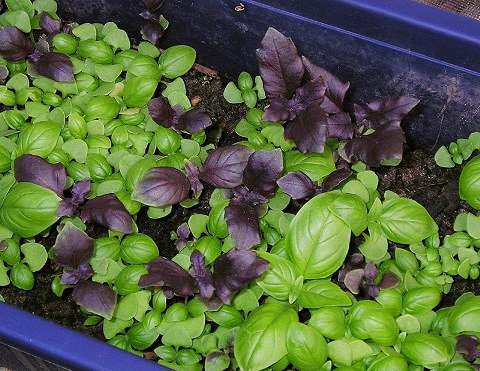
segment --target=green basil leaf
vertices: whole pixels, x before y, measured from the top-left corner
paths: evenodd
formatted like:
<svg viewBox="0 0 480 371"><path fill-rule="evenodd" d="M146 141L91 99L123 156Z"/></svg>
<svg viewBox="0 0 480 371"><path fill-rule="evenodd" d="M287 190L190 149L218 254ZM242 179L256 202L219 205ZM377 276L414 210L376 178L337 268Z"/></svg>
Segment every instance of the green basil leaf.
<svg viewBox="0 0 480 371"><path fill-rule="evenodd" d="M114 50L118 49L125 50L131 49L130 48L130 40L127 33L123 30L119 29L112 29L111 31L106 34L103 40L107 43L112 46Z"/></svg>
<svg viewBox="0 0 480 371"><path fill-rule="evenodd" d="M161 55L159 59L159 63L160 69L163 75L168 78L173 79L183 75L189 71L192 67L195 62L196 57L196 53L195 49L185 45L175 45L165 50Z"/></svg>
<svg viewBox="0 0 480 371"><path fill-rule="evenodd" d="M382 228L385 235L390 241L405 244L414 244L422 241L437 231L438 227L425 208L415 201L410 199L400 197L392 200L384 202L382 213L378 218L378 222Z"/></svg>
<svg viewBox="0 0 480 371"><path fill-rule="evenodd" d="M127 320L123 320L119 318L112 318L111 320L105 319L104 318L103 327L103 334L106 339L111 339L117 335L117 334L121 333L126 329L133 325L133 319Z"/></svg>
<svg viewBox="0 0 480 371"><path fill-rule="evenodd" d="M288 260L279 256L264 252L257 252L258 256L266 260L270 263L270 267L268 269L256 282L268 295L273 297L278 300L287 301L291 292L291 288L298 276L292 263Z"/></svg>
<svg viewBox="0 0 480 371"><path fill-rule="evenodd" d="M21 250L24 256L24 261L30 268L32 272L35 272L41 270L47 262L48 256L47 252L44 246L38 243L26 243L21 246Z"/></svg>
<svg viewBox="0 0 480 371"><path fill-rule="evenodd" d="M314 280L314 281L305 282L298 298L298 301L301 306L307 308L319 308L333 306L350 306L352 302L348 294L335 284L327 280Z"/></svg>
<svg viewBox="0 0 480 371"><path fill-rule="evenodd" d="M153 96L158 84L158 80L152 78L146 77L133 77L126 80L124 84L123 99L125 104L129 107L136 107L141 108L147 105L147 104Z"/></svg>
<svg viewBox="0 0 480 371"><path fill-rule="evenodd" d="M34 8L39 14L45 11L45 12L50 13L56 13L57 11L57 4L55 0L36 0L32 3Z"/></svg>
<svg viewBox="0 0 480 371"><path fill-rule="evenodd" d="M223 94L223 96L228 103L233 104L239 104L244 102L241 90L237 88L236 84L233 82L229 82L225 88Z"/></svg>
<svg viewBox="0 0 480 371"><path fill-rule="evenodd" d="M0 210L0 224L2 224L20 236L26 238L35 236L55 223L58 219L57 210L61 199L52 191L32 183L16 183L7 195Z"/></svg>
<svg viewBox="0 0 480 371"><path fill-rule="evenodd" d="M307 279L326 278L340 268L347 254L350 242L351 230L345 222L330 211L329 206L335 202L341 193L337 192L329 192L314 197L302 207L292 221L286 237L288 254L297 271ZM342 198L353 197L342 193ZM348 218L347 212L341 217Z"/></svg>
<svg viewBox="0 0 480 371"><path fill-rule="evenodd" d="M287 305L270 303L265 304L254 310L240 328L235 339L234 350L236 360L241 369L254 371L258 370L262 370L272 365L287 355L287 336L290 325L298 321L298 317L296 312Z"/></svg>
<svg viewBox="0 0 480 371"><path fill-rule="evenodd" d="M304 154L298 151L292 151L285 153L285 172L291 172L300 171L304 173L315 182L320 181L335 170L335 163L333 159L333 155L331 150L325 147L325 151L321 154L317 153Z"/></svg>
<svg viewBox="0 0 480 371"><path fill-rule="evenodd" d="M292 323L288 329L287 342L288 358L290 361L297 369L302 370L310 371L318 370L318 366L324 363L327 359L328 352L327 349L327 343L319 331L314 328L301 323Z"/></svg>
<svg viewBox="0 0 480 371"><path fill-rule="evenodd" d="M72 33L76 36L81 40L96 40L97 34L96 29L94 25L90 23L84 23L72 29Z"/></svg>
<svg viewBox="0 0 480 371"><path fill-rule="evenodd" d="M22 10L26 12L31 19L34 15L35 10L33 5L31 1L29 0L5 0L8 10L13 11L15 11Z"/></svg>
<svg viewBox="0 0 480 371"><path fill-rule="evenodd" d="M21 10L14 11L9 11L1 15L0 16L0 23L5 26L12 26L17 28L21 31L25 33L30 33L31 29L31 24L29 15L25 11Z"/></svg>
<svg viewBox="0 0 480 371"><path fill-rule="evenodd" d="M95 72L100 79L101 80L105 82L114 82L119 77L122 72L123 68L121 64L106 65L100 64L96 64L95 67Z"/></svg>
<svg viewBox="0 0 480 371"><path fill-rule="evenodd" d="M60 127L54 123L46 121L31 125L27 125L20 134L17 143L17 156L20 156L24 154L30 154L39 156L45 158L53 151L57 143L57 141L60 135Z"/></svg>

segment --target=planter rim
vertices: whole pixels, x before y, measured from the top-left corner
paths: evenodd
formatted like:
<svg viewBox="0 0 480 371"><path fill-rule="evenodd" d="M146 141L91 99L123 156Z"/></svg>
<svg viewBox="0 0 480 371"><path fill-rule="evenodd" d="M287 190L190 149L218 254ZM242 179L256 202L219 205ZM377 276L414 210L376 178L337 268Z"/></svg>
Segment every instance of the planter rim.
<svg viewBox="0 0 480 371"><path fill-rule="evenodd" d="M32 354L65 367L80 370L110 371L115 370L140 370L144 371L155 370L170 370L152 361L148 361L88 336L61 326L16 308L6 303L0 303L0 314L2 321L0 328L0 339L9 345L17 347L21 350Z"/></svg>

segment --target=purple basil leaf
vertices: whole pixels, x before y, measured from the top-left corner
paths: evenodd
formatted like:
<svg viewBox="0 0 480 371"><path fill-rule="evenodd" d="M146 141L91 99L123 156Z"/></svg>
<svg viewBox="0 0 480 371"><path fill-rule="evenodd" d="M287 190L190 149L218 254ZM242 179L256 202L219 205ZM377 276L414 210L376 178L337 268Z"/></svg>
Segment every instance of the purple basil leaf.
<svg viewBox="0 0 480 371"><path fill-rule="evenodd" d="M190 186L194 193L198 193L197 194L202 192L204 187L200 180L199 175L200 177L200 171L198 167L194 164L192 162L188 161L185 165L185 169L186 175L190 183Z"/></svg>
<svg viewBox="0 0 480 371"><path fill-rule="evenodd" d="M247 147L240 145L231 145L215 149L210 152L200 172L200 179L217 188L234 188L238 186L242 183L243 172L247 164L249 158L252 152Z"/></svg>
<svg viewBox="0 0 480 371"><path fill-rule="evenodd" d="M128 234L133 232L132 231L133 220L122 202L113 194L106 194L87 201L85 205L82 207L81 218L83 222L96 223L112 230Z"/></svg>
<svg viewBox="0 0 480 371"><path fill-rule="evenodd" d="M295 200L302 199L312 196L316 191L316 186L308 176L301 172L291 172L278 180L277 183L284 193L288 194L290 196Z"/></svg>
<svg viewBox="0 0 480 371"><path fill-rule="evenodd" d="M57 265L58 265L69 270L74 270L82 265L87 264L93 253L93 240L87 234L70 223L67 223L59 233L56 239L55 245L53 247L53 259Z"/></svg>
<svg viewBox="0 0 480 371"><path fill-rule="evenodd" d="M357 123L358 124L362 123L362 121L366 119L368 115L368 107L363 106L356 104L354 104L354 116Z"/></svg>
<svg viewBox="0 0 480 371"><path fill-rule="evenodd" d="M360 291L360 287L364 276L364 270L362 269L355 269L346 273L343 282L347 289L353 293L357 295Z"/></svg>
<svg viewBox="0 0 480 371"><path fill-rule="evenodd" d="M279 121L292 120L306 111L311 105L320 105L324 99L326 86L321 78L320 78L309 82L308 82L297 89L290 100L282 97L272 99L270 105L266 110L263 119L266 121L278 122Z"/></svg>
<svg viewBox="0 0 480 371"><path fill-rule="evenodd" d="M290 119L290 113L288 107L288 99L280 97L279 98L275 98L271 100L270 104L265 110L265 112L262 118L265 121L273 122L277 122L286 121Z"/></svg>
<svg viewBox="0 0 480 371"><path fill-rule="evenodd" d="M305 68L311 80L316 79L320 76L324 81L326 85L326 95L327 99L322 103L322 108L329 113L335 113L341 111L346 92L348 91L350 84L349 82L345 83L342 82L336 77L328 71L314 64L308 59L306 57L302 57Z"/></svg>
<svg viewBox="0 0 480 371"><path fill-rule="evenodd" d="M155 98L151 100L148 104L149 112L152 118L156 123L165 127L172 127L176 116L176 112L170 105L167 99L163 97L158 97L160 98Z"/></svg>
<svg viewBox="0 0 480 371"><path fill-rule="evenodd" d="M24 59L33 52L33 45L31 41L26 37L26 35L15 27L5 27L0 29L0 56L11 62L15 62L20 61Z"/></svg>
<svg viewBox="0 0 480 371"><path fill-rule="evenodd" d="M144 37L153 44L156 45L160 39L164 36L165 32L164 28L159 24L158 20L154 19L148 19L143 26L141 31Z"/></svg>
<svg viewBox="0 0 480 371"><path fill-rule="evenodd" d="M352 171L350 169L346 168L339 168L324 178L321 188L322 192L327 192L334 189L335 188L341 184L346 180L352 175Z"/></svg>
<svg viewBox="0 0 480 371"><path fill-rule="evenodd" d="M230 198L237 202L246 204L252 206L256 206L264 204L269 200L266 197L254 191L250 191L246 186L241 186L234 188L230 195Z"/></svg>
<svg viewBox="0 0 480 371"><path fill-rule="evenodd" d="M89 179L85 179L77 182L73 185L71 190L72 198L73 203L77 205L81 204L85 201L85 197L90 193L91 188L91 184Z"/></svg>
<svg viewBox="0 0 480 371"><path fill-rule="evenodd" d="M46 34L51 35L61 32L61 21L53 18L46 12L42 12L40 16L40 25L42 29Z"/></svg>
<svg viewBox="0 0 480 371"><path fill-rule="evenodd" d="M188 224L184 222L178 227L176 232L177 236L176 245L177 250L180 251L186 246L188 238L189 238L190 234L190 230Z"/></svg>
<svg viewBox="0 0 480 371"><path fill-rule="evenodd" d="M304 73L304 67L302 61L292 40L286 37L274 28L269 28L266 33L261 43L262 47L256 51L260 73L263 80L266 93L269 99L283 97L289 99L300 85L302 81Z"/></svg>
<svg viewBox="0 0 480 371"><path fill-rule="evenodd" d="M356 158L362 161L372 167L380 166L383 161L390 160L401 160L403 152L403 145L405 142L405 136L399 122L392 123L380 126L373 134L357 137L346 143L344 149L346 155L349 160Z"/></svg>
<svg viewBox="0 0 480 371"><path fill-rule="evenodd" d="M368 284L374 284L374 281L378 274L378 270L376 266L372 262L368 262L370 263L367 263L364 269L364 273L365 279Z"/></svg>
<svg viewBox="0 0 480 371"><path fill-rule="evenodd" d="M478 357L480 357L480 352L477 348L479 342L477 337L469 335L461 335L456 337L456 351L464 356L466 361L473 362Z"/></svg>
<svg viewBox="0 0 480 371"><path fill-rule="evenodd" d="M343 112L339 112L328 116L328 138L347 139L352 139L354 132L354 126L349 115Z"/></svg>
<svg viewBox="0 0 480 371"><path fill-rule="evenodd" d="M53 191L62 197L64 188L65 188L67 177L65 169L62 164L51 164L42 158L34 155L27 154L16 158L14 163L15 177L18 182L28 182L33 183L49 189Z"/></svg>
<svg viewBox="0 0 480 371"><path fill-rule="evenodd" d="M234 249L216 259L214 266L213 280L216 291L216 295L224 304L229 304L233 294L244 287L249 283L262 275L269 266L268 262L258 257L255 252L246 250L240 250Z"/></svg>
<svg viewBox="0 0 480 371"><path fill-rule="evenodd" d="M290 139L294 141L300 151L304 153L309 152L323 152L328 135L328 116L319 105L313 105L308 109L287 124L284 135L286 139Z"/></svg>
<svg viewBox="0 0 480 371"><path fill-rule="evenodd" d="M102 316L108 319L111 319L117 302L117 295L109 286L94 282L88 281L82 281L77 284L72 293L73 299L77 304L82 306L92 313Z"/></svg>
<svg viewBox="0 0 480 371"><path fill-rule="evenodd" d="M156 18L155 14L154 14L148 10L146 10L138 14L142 17L142 18L148 21L153 20L157 19Z"/></svg>
<svg viewBox="0 0 480 371"><path fill-rule="evenodd" d="M153 13L156 12L161 9L165 2L165 0L143 0L144 5L147 10Z"/></svg>
<svg viewBox="0 0 480 371"><path fill-rule="evenodd" d="M188 224L184 222L178 227L176 233L178 238L184 239L188 239L191 233L189 228Z"/></svg>
<svg viewBox="0 0 480 371"><path fill-rule="evenodd" d="M146 205L156 207L165 207L176 204L188 198L190 187L190 183L186 176L180 171L174 168L168 167L151 168L147 173L136 185L132 195L132 199L140 202Z"/></svg>
<svg viewBox="0 0 480 371"><path fill-rule="evenodd" d="M399 123L414 107L418 105L419 101L417 98L406 96L402 96L397 98L387 98L374 101L368 104L366 109L367 113L366 117L369 127L376 129L385 124ZM358 107L355 114L360 115L359 110L357 113Z"/></svg>
<svg viewBox="0 0 480 371"><path fill-rule="evenodd" d="M0 241L0 252L2 252L6 250L8 246L5 240L1 240L3 241Z"/></svg>
<svg viewBox="0 0 480 371"><path fill-rule="evenodd" d="M58 217L62 217L67 216L65 217L70 217L76 214L78 207L72 200L68 198L61 201L56 213Z"/></svg>
<svg viewBox="0 0 480 371"><path fill-rule="evenodd" d="M180 266L176 263L163 257L159 257L147 264L148 273L140 278L139 283L140 287L148 287L152 286L170 288L176 295L185 297L193 295L196 288L194 279Z"/></svg>
<svg viewBox="0 0 480 371"><path fill-rule="evenodd" d="M364 256L360 253L354 253L349 257L348 262L349 264L353 266L359 265L363 263L364 261Z"/></svg>
<svg viewBox="0 0 480 371"><path fill-rule="evenodd" d="M277 180L283 171L283 159L282 152L279 148L274 150L259 150L252 154L249 158L243 173L243 184L248 187L249 190L260 194L266 197L270 196L275 190Z"/></svg>
<svg viewBox="0 0 480 371"><path fill-rule="evenodd" d="M85 263L80 265L80 266L73 270L69 269L64 269L61 278L60 282L64 285L76 285L79 281L88 279L93 273L93 269L91 267L89 263Z"/></svg>
<svg viewBox="0 0 480 371"><path fill-rule="evenodd" d="M383 274L382 280L379 286L381 288L385 288L383 289L395 287L399 282L400 280L394 273L387 271Z"/></svg>
<svg viewBox="0 0 480 371"><path fill-rule="evenodd" d="M203 300L207 301L212 298L214 294L215 288L213 284L213 277L212 273L207 270L205 266L205 258L203 254L198 250L194 250L191 255L190 259L192 264L192 275L195 279L200 292L200 295Z"/></svg>
<svg viewBox="0 0 480 371"><path fill-rule="evenodd" d="M249 203L245 203L234 200L232 200L225 210L225 217L230 235L235 242L235 246L239 249L249 249L254 246L259 244L261 240L259 224L259 217L257 209Z"/></svg>
<svg viewBox="0 0 480 371"><path fill-rule="evenodd" d="M369 284L368 286L367 284L367 291L366 293L367 297L373 298L377 297L380 291L380 289L377 285L373 284Z"/></svg>
<svg viewBox="0 0 480 371"><path fill-rule="evenodd" d="M174 126L177 130L186 132L190 134L195 134L212 125L212 122L209 116L201 109L193 109L186 112L179 117L177 125Z"/></svg>
<svg viewBox="0 0 480 371"><path fill-rule="evenodd" d="M32 65L34 69L38 74L56 81L59 82L72 82L74 77L73 72L73 65L69 57L64 54L54 52L50 52L40 56L37 61L33 62Z"/></svg>

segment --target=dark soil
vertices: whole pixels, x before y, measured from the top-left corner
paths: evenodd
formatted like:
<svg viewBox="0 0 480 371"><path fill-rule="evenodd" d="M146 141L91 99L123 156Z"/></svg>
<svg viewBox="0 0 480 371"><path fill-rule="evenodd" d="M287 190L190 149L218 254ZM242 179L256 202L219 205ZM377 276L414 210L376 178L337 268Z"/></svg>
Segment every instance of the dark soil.
<svg viewBox="0 0 480 371"><path fill-rule="evenodd" d="M381 168L378 172L380 179L379 191L391 190L403 196L415 199L427 208L439 225L441 235L452 232L455 217L460 211L468 210L467 206L458 200L457 185L460 168L450 169L439 168L435 163L432 155L428 155L421 151L411 151L407 149L401 166ZM82 324L86 317L72 300L67 291L62 298L57 298L51 291L50 286L52 277L60 272L49 262L43 270L35 274L36 283L33 291L21 291L11 285L0 289L0 293L6 301L30 312L53 321L61 325L75 329L94 337L103 338L101 325L87 327ZM223 81L217 77L212 77L193 71L185 79L189 95L198 107L204 108L212 118L214 125L207 133L208 142L223 145L233 143L241 139L234 132L235 125L246 111L241 105L236 106L226 103L223 97ZM203 193L198 205L189 209L185 209L179 206L174 207L170 215L160 220L149 219L144 208L137 216L139 231L152 237L156 241L161 255L171 259L177 252L170 236L182 222L186 222L193 213L208 214L209 207L208 202L212 190L207 188ZM445 297L444 304L449 306L462 293L466 291L480 292L479 283L471 281L458 280L452 288L452 292ZM49 249L55 243L56 234L53 230L49 237L37 239ZM93 237L99 237L106 234L106 229L89 227L88 233Z"/></svg>

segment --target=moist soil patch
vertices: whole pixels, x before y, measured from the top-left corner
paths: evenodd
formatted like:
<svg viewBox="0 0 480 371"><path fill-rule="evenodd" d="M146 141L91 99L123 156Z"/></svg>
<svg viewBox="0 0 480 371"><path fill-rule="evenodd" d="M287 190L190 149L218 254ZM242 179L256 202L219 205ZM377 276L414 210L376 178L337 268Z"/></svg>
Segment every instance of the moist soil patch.
<svg viewBox="0 0 480 371"><path fill-rule="evenodd" d="M402 163L397 167L385 167L375 170L380 177L379 191L391 190L402 196L412 198L426 207L439 226L441 236L452 232L454 219L459 212L470 211L467 205L458 199L458 178L462 168L446 169L438 167L435 163L432 155L419 150L411 150L407 147ZM62 272L49 261L42 271L35 273L35 288L30 291L19 290L12 285L0 289L0 293L8 304L12 304L34 314L97 338L103 339L102 325L84 326L85 315L73 301L67 291L60 299L53 294L50 287L53 276ZM221 146L237 142L240 138L234 132L235 125L246 111L243 105L230 105L223 98L224 84L220 78L206 75L197 71L192 71L185 78L187 89L194 105L205 109L211 117L214 124L207 132L208 142ZM148 218L144 207L138 215L136 221L140 232L148 235L154 239L162 256L172 258L177 252L171 238L171 232L195 213L208 214L209 210L208 202L213 189L206 187L198 204L192 208L186 209L178 205L174 206L169 216L158 220ZM452 305L457 297L468 290L480 294L480 285L478 281L464 280L457 277L450 293L444 296L442 306ZM47 238L36 238L48 249L53 246L57 234L54 228ZM106 230L98 227L89 227L87 232L94 238L106 235Z"/></svg>

